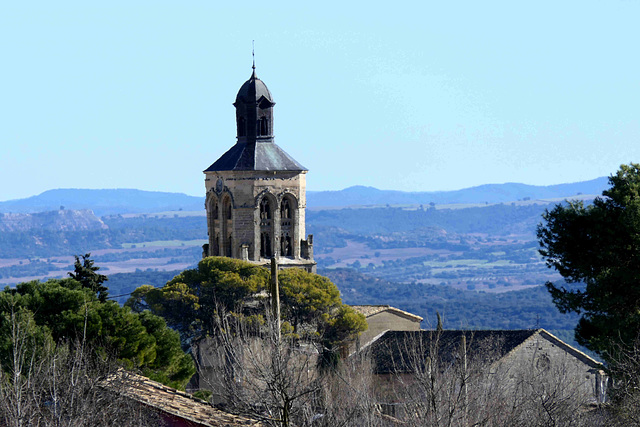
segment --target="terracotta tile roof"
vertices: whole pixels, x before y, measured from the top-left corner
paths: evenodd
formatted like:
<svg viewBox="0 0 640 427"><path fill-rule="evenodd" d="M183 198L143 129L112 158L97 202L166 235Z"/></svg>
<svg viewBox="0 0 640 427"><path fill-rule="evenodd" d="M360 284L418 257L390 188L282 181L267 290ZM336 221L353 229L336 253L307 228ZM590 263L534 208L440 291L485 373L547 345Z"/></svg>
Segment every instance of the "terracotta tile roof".
<svg viewBox="0 0 640 427"><path fill-rule="evenodd" d="M423 318L414 314L410 313L388 305L352 305L351 307L358 312L363 314L366 318L384 311L389 311L394 312L413 319L420 322L424 319Z"/></svg>
<svg viewBox="0 0 640 427"><path fill-rule="evenodd" d="M228 413L215 408L204 401L196 398L189 394L167 386L148 378L125 371L120 369L118 372L108 377L102 385L105 389L128 397L137 402L165 413L194 423L199 426L217 427L262 426L263 424L258 421Z"/></svg>

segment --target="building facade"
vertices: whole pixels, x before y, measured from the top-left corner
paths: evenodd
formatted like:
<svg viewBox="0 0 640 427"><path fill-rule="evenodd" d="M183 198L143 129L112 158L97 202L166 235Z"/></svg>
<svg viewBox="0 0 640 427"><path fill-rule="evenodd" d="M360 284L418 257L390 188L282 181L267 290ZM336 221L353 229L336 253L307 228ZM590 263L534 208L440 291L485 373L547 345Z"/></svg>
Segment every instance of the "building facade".
<svg viewBox="0 0 640 427"><path fill-rule="evenodd" d="M311 235L305 238L306 174L309 171L274 143L274 100L267 87L256 75L254 65L251 77L241 87L235 100L237 139L236 144L204 171L205 175L207 223L209 243L203 247L203 256L224 256L266 265L275 256L280 267L299 267L315 273L316 264L313 259L313 239Z"/></svg>
<svg viewBox="0 0 640 427"><path fill-rule="evenodd" d="M419 331L423 318L413 314L388 305L352 305L351 307L357 312L364 315L367 323L367 329L358 336L350 349L350 354L356 351L360 351L365 348L378 339L388 331Z"/></svg>
<svg viewBox="0 0 640 427"><path fill-rule="evenodd" d="M436 407L458 411L458 418L469 416L463 425L474 425L473 416L484 420L477 425L530 425L530 419L543 419L548 409L571 408L582 411L606 401L608 379L603 365L543 329L531 330L451 330L387 331L362 351L372 358L376 397L384 413L404 419L426 407L425 402L437 402ZM489 421L492 417L501 421Z"/></svg>

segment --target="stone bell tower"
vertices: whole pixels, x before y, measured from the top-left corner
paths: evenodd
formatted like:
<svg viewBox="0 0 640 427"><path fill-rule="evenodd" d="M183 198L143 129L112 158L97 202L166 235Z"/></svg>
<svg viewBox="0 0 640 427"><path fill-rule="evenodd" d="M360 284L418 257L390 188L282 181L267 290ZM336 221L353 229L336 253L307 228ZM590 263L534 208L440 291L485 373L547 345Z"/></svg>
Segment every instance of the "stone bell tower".
<svg viewBox="0 0 640 427"><path fill-rule="evenodd" d="M226 256L266 265L274 256L281 267L299 267L315 273L316 264L313 259L312 235L305 238L306 177L307 170L274 143L274 123L273 110L275 103L271 94L264 83L256 76L254 63L252 76L241 87L233 104L236 110L237 142L205 171L206 203L209 243L203 247L203 256Z"/></svg>

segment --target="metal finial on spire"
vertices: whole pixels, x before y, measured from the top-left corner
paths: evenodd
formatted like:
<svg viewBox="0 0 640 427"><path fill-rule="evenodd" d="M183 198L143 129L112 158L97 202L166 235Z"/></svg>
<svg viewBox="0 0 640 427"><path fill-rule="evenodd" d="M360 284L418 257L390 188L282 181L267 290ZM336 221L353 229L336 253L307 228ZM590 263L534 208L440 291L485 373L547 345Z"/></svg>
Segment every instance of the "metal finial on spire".
<svg viewBox="0 0 640 427"><path fill-rule="evenodd" d="M255 70L255 40L252 40L252 54L253 62L252 69Z"/></svg>

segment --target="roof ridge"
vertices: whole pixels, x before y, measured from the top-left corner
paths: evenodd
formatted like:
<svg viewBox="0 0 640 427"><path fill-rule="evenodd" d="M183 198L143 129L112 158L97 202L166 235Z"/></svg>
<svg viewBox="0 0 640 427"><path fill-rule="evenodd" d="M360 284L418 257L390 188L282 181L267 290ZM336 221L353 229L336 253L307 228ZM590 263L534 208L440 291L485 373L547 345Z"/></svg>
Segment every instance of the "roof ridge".
<svg viewBox="0 0 640 427"><path fill-rule="evenodd" d="M409 312L387 304L366 304L364 305L349 305L354 309L365 316L365 318L372 316L386 310L393 311L413 319L418 319L421 323L423 319L422 317ZM373 308L374 310L370 311L366 308Z"/></svg>
<svg viewBox="0 0 640 427"><path fill-rule="evenodd" d="M539 328L538 331L541 334L545 334L549 336L554 341L561 346L573 353L577 357L582 359L590 364L595 365L594 368L599 367L604 368L603 364L592 358L585 353L565 342L543 328Z"/></svg>

